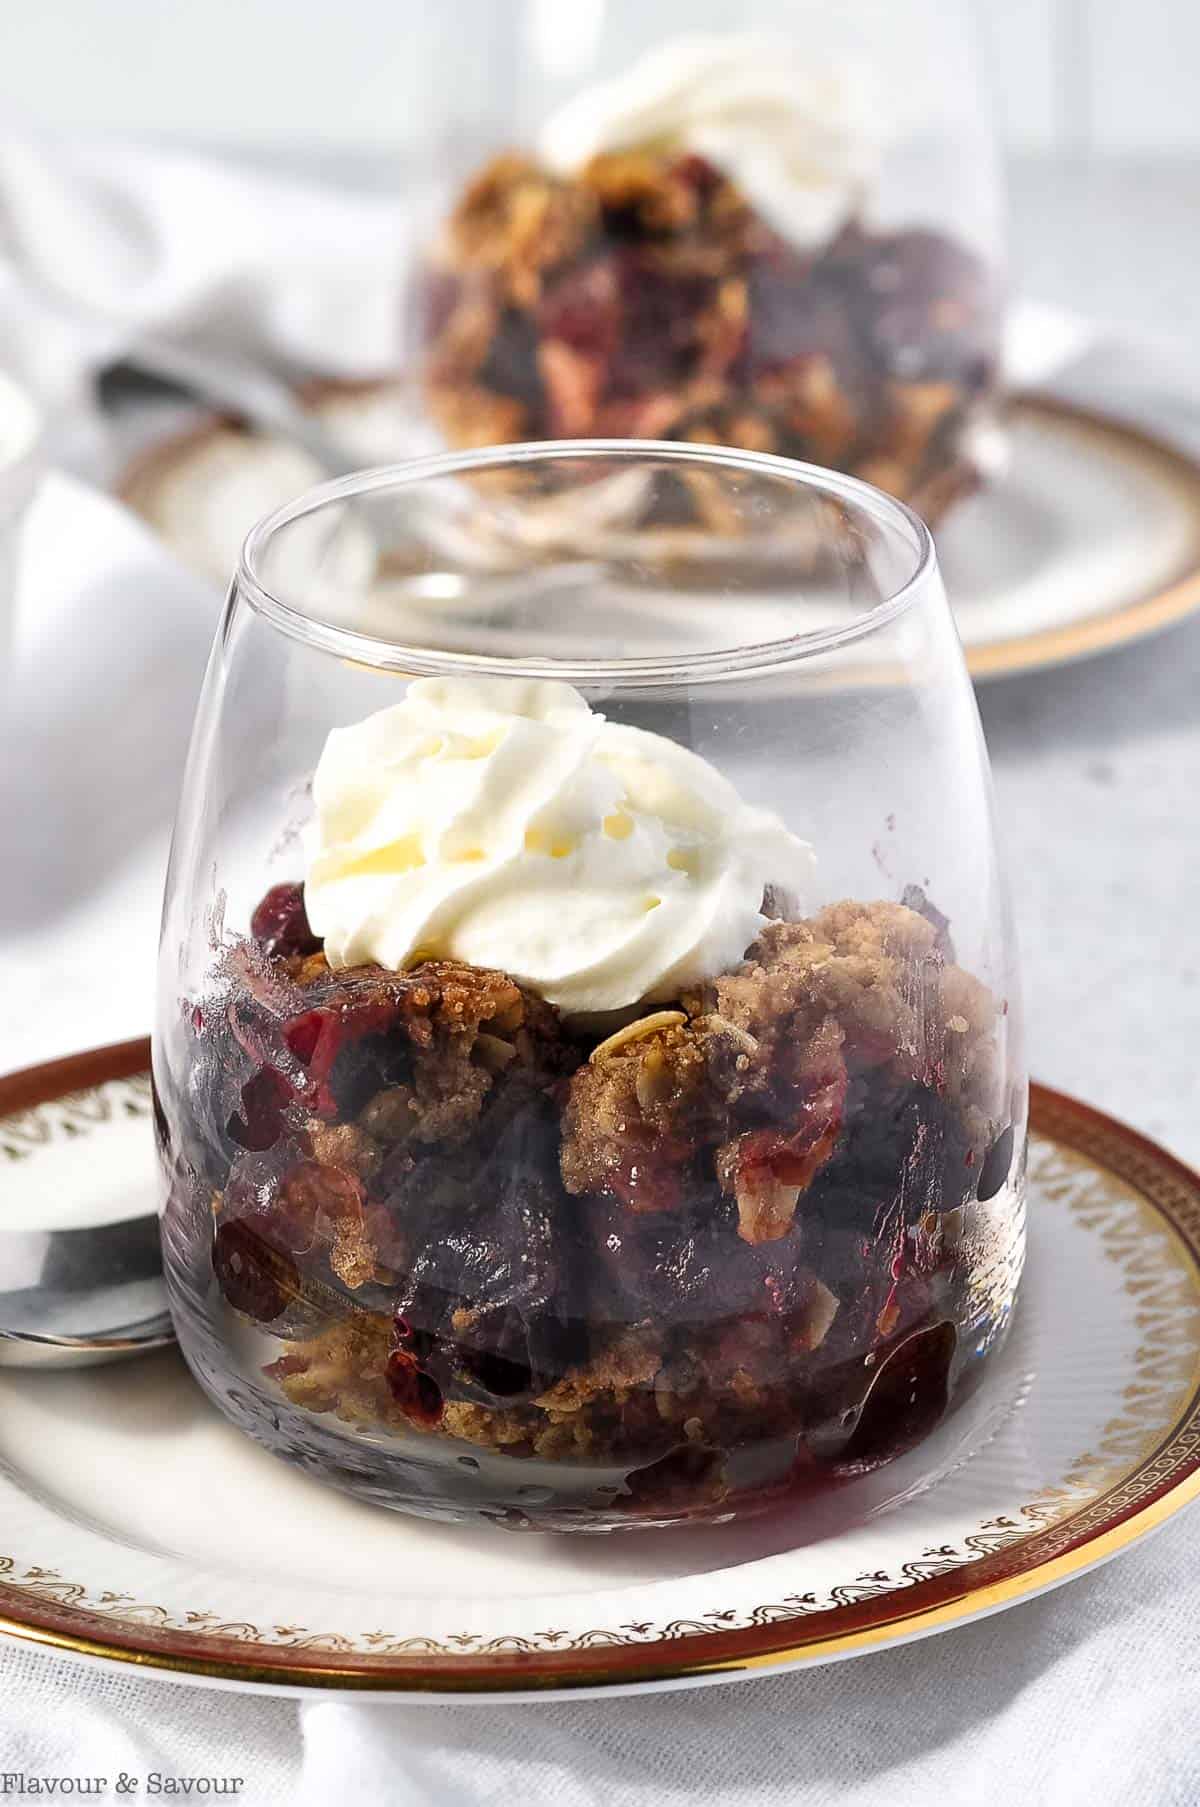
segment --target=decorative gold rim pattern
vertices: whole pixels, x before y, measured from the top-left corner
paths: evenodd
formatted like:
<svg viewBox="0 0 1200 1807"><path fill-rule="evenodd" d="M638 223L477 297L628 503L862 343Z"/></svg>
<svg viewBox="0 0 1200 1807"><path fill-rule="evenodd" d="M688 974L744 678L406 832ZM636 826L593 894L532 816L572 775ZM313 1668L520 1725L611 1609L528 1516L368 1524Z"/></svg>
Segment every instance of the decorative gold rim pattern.
<svg viewBox="0 0 1200 1807"><path fill-rule="evenodd" d="M1121 1409L1061 1479L1009 1516L991 1519L957 1543L926 1549L891 1573L860 1574L822 1594L791 1595L748 1611L719 1609L662 1624L635 1622L572 1635L550 1628L531 1637L456 1634L443 1641L370 1630L356 1638L291 1625L262 1628L199 1609L180 1615L111 1591L94 1595L51 1568L25 1566L0 1555L0 1632L84 1654L182 1673L280 1686L454 1692L602 1686L818 1661L940 1628L1042 1590L1126 1547L1200 1492L1200 1178L1132 1130L1057 1093L1033 1088L1034 1168L1041 1194L1066 1206L1120 1268L1141 1337ZM18 1110L62 1122L45 1104L68 1090L78 1112L79 1076L69 1061L0 1081L0 1132ZM138 1043L84 1057L94 1090L107 1074L135 1072Z"/></svg>
<svg viewBox="0 0 1200 1807"><path fill-rule="evenodd" d="M150 1075L145 1073L107 1080L101 1084L75 1091L0 1118L0 1161L26 1161L54 1140L74 1139L92 1134L97 1128L118 1118L149 1118L152 1113Z"/></svg>
<svg viewBox="0 0 1200 1807"><path fill-rule="evenodd" d="M1200 608L1200 550L1170 583L1112 609L1070 624L965 649L966 662L972 678L990 678L1062 665L1102 653L1158 632ZM1200 462L1151 432L1105 412L1033 392L1014 396L1012 406L1080 426L1120 439L1162 470L1174 485L1193 491L1193 504L1200 528Z"/></svg>

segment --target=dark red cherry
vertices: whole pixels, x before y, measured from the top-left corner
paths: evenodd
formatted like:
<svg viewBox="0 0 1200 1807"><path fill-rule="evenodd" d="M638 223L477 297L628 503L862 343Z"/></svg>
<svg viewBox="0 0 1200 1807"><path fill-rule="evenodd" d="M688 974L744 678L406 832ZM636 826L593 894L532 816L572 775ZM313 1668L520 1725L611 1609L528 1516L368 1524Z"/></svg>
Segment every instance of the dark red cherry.
<svg viewBox="0 0 1200 1807"><path fill-rule="evenodd" d="M251 933L267 954L274 956L303 955L319 951L321 939L314 935L307 917L302 886L291 881L273 886L259 902L251 918Z"/></svg>
<svg viewBox="0 0 1200 1807"><path fill-rule="evenodd" d="M1015 1142L1015 1127L1011 1122L997 1138L989 1149L981 1167L977 1193L978 1200L986 1202L996 1195L1007 1180L1012 1164Z"/></svg>
<svg viewBox="0 0 1200 1807"><path fill-rule="evenodd" d="M268 1241L245 1219L223 1221L217 1228L213 1251L213 1268L221 1292L232 1307L259 1322L269 1323L280 1317L290 1301L298 1295L300 1282L298 1271L291 1257Z"/></svg>
<svg viewBox="0 0 1200 1807"><path fill-rule="evenodd" d="M398 1349L388 1358L387 1379L393 1395L404 1414L415 1424L427 1428L435 1427L442 1417L443 1403L441 1391L436 1382L419 1367L413 1356Z"/></svg>
<svg viewBox="0 0 1200 1807"><path fill-rule="evenodd" d="M285 1130L284 1113L293 1096L290 1084L271 1067L264 1067L241 1087L241 1112L233 1114L228 1123L228 1135L238 1146L251 1151L266 1151L277 1142Z"/></svg>
<svg viewBox="0 0 1200 1807"><path fill-rule="evenodd" d="M837 1460L854 1466L873 1467L914 1446L933 1430L946 1411L950 1393L950 1376L958 1341L954 1324L946 1321L904 1337L886 1356L868 1392L856 1424Z"/></svg>

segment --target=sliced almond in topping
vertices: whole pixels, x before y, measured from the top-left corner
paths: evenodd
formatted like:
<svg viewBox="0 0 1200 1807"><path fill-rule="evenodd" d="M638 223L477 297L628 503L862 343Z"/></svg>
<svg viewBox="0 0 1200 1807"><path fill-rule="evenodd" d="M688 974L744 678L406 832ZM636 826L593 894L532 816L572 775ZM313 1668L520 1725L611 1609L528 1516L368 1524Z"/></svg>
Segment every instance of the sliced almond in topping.
<svg viewBox="0 0 1200 1807"><path fill-rule="evenodd" d="M616 1031L597 1046L590 1055L590 1061L595 1061L599 1056L610 1054L626 1045L662 1030L686 1022L687 1018L684 1012L676 1010L662 1010L635 1021Z"/></svg>
<svg viewBox="0 0 1200 1807"><path fill-rule="evenodd" d="M811 1293L806 1301L802 1325L797 1331L795 1339L797 1346L810 1353L820 1347L829 1331L840 1307L839 1297L819 1279L814 1276L811 1282Z"/></svg>
<svg viewBox="0 0 1200 1807"><path fill-rule="evenodd" d="M793 1220L801 1189L764 1173L743 1178L736 1191L739 1221L739 1234L743 1241L754 1245L777 1240L786 1234Z"/></svg>
<svg viewBox="0 0 1200 1807"><path fill-rule="evenodd" d="M516 1057L517 1049L512 1043L490 1033L480 1033L475 1043L481 1065L490 1072L495 1073L504 1071Z"/></svg>
<svg viewBox="0 0 1200 1807"><path fill-rule="evenodd" d="M746 1054L756 1054L759 1049L759 1040L750 1033L718 1013L710 1013L705 1020L715 1029L738 1045Z"/></svg>
<svg viewBox="0 0 1200 1807"><path fill-rule="evenodd" d="M516 1031L523 1024L525 1012L523 1000L514 985L512 998L504 1004L488 1021L484 1027L489 1032L498 1032L502 1035Z"/></svg>
<svg viewBox="0 0 1200 1807"><path fill-rule="evenodd" d="M644 1113L648 1114L670 1097L673 1087L671 1070L663 1052L660 1048L650 1050L639 1065L635 1080L635 1091L639 1105Z"/></svg>
<svg viewBox="0 0 1200 1807"><path fill-rule="evenodd" d="M967 1019L956 1013L947 1019L946 1027L950 1031L961 1034L967 1032L969 1025Z"/></svg>

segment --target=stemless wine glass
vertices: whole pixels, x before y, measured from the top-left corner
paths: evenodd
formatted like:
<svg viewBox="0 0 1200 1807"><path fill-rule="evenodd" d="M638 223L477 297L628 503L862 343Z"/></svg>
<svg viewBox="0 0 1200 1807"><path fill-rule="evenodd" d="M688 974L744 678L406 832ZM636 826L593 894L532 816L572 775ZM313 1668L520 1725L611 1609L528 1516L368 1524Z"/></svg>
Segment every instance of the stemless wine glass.
<svg viewBox="0 0 1200 1807"><path fill-rule="evenodd" d="M238 566L199 706L166 891L154 1072L163 1168L167 1278L181 1346L201 1385L232 1421L274 1452L361 1497L408 1512L540 1528L603 1530L735 1515L861 1475L918 1446L973 1389L1005 1336L1022 1263L1026 1101L1013 948L978 717L927 531L912 513L859 481L766 455L661 444L596 442L499 448L371 472L313 490L254 529ZM353 935L327 897L331 858L356 914ZM396 924L436 881L437 896L406 943Z"/></svg>
<svg viewBox="0 0 1200 1807"><path fill-rule="evenodd" d="M429 96L410 185L415 270L406 335L418 406L443 443L461 448L514 440L602 435L729 444L811 460L864 477L933 519L996 465L1003 284L1000 170L963 0L746 0L732 10L726 0L526 0L511 9L462 0L450 29L431 37ZM464 30L503 74L484 99L459 77Z"/></svg>

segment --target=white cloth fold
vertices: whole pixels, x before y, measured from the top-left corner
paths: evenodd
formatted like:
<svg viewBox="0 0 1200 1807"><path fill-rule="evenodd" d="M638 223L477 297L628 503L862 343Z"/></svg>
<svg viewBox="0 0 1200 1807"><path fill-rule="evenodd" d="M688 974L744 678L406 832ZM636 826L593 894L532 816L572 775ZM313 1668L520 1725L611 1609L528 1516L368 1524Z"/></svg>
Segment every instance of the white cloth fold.
<svg viewBox="0 0 1200 1807"><path fill-rule="evenodd" d="M219 608L219 594L176 562L126 507L71 478L53 471L44 478L26 522L12 653L0 673L0 941L5 978L0 988L0 1071L146 1032L151 1022L156 941L167 846L197 695Z"/></svg>
<svg viewBox="0 0 1200 1807"><path fill-rule="evenodd" d="M72 403L90 370L133 349L148 334L271 363L287 373L353 376L386 373L396 367L401 329L400 310L409 212L399 183L366 190L260 170L187 152L98 139L13 136L0 137L0 359L50 402Z"/></svg>

